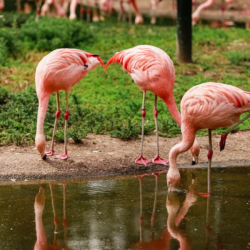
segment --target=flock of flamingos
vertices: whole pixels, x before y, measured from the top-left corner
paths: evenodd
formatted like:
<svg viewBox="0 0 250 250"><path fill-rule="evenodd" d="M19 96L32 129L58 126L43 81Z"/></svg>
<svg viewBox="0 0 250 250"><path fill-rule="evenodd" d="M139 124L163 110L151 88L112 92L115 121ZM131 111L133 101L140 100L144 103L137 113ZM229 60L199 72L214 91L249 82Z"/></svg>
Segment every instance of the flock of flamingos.
<svg viewBox="0 0 250 250"><path fill-rule="evenodd" d="M185 93L181 101L181 115L177 107L174 98L173 91L175 80L175 71L173 63L169 56L162 49L149 45L140 45L135 47L118 52L105 64L98 55L87 52L77 49L58 49L53 51L44 57L39 63L37 67L35 76L36 86L36 90L39 102L37 121L37 128L35 141L37 149L43 159L54 154L54 141L57 122L61 114L59 98L59 91L64 90L66 93L66 111L64 115L65 122L64 141L64 153L55 157L61 159L67 159L67 123L69 116L68 94L73 86L77 83L91 70L100 65L106 70L111 63L120 63L143 92L142 113L142 127L141 150L140 156L135 161L135 163L145 165L151 161L143 157L144 120L146 115L145 104L146 92L150 91L155 94L154 115L155 119L157 147L156 151L156 155L152 162L158 164L166 165L168 161L159 156L158 130L157 121L157 101L158 97L164 101L173 117L181 128L182 136L182 141L173 147L169 152L169 169L167 175L167 183L169 187L177 187L180 181L180 174L176 163L178 154L190 150L194 162L198 162L198 158L200 150L199 145L195 138L197 131L201 129L209 129L209 142L210 148L208 154L208 158L210 167L213 153L212 148L212 143L211 130L221 127L228 127L236 123L244 112L250 112L250 93L233 86L220 83L209 82L200 84L193 87ZM57 103L57 109L51 147L49 152L45 152L46 143L43 126L50 96L54 92L56 93ZM221 143L221 149L224 149L227 133L222 136Z"/></svg>
<svg viewBox="0 0 250 250"><path fill-rule="evenodd" d="M144 120L146 115L145 104L146 92L151 90L155 95L154 112L156 131L156 155L152 162L156 164L169 164L169 169L167 175L167 183L169 187L177 187L180 181L180 174L177 167L177 159L178 155L190 149L193 164L198 163L198 158L200 150L199 145L195 137L198 130L203 129L209 129L209 147L208 158L210 168L213 154L212 143L211 130L221 127L229 127L236 123L235 127L244 120L237 122L242 114L246 112L250 112L250 93L244 91L236 87L220 83L208 82L193 87L185 93L181 101L181 114L177 108L174 97L173 92L175 80L175 71L173 63L168 54L159 48L148 45L141 45L118 52L105 65L98 55L87 52L77 49L58 49L53 51L44 57L37 66L35 78L37 95L39 100L39 104L37 120L37 128L35 141L37 149L43 159L54 154L54 142L57 123L61 113L60 109L59 92L63 89L66 93L66 111L64 115L65 122L64 143L64 153L55 157L61 159L68 159L67 146L67 122L69 118L68 94L73 86L77 83L91 70L100 64L106 72L109 65L116 62L121 64L141 90L143 94L142 111L142 126L141 149L140 155L134 163L146 165L152 161L143 157ZM181 128L182 136L182 141L171 149L169 153L169 161L160 157L159 152L158 127L157 120L158 113L157 108L157 101L160 97L165 103L174 119ZM52 93L56 93L57 103L57 109L50 151L45 153L46 142L44 135L44 130L43 126L50 96ZM135 20L136 23L143 21L135 0L130 0L138 14ZM224 149L226 138L231 129L221 137L220 150ZM199 11L213 3L215 0L208 0L202 7L198 8ZM51 3L58 7L58 0L46 0L44 5ZM78 3L78 0L71 0L70 10L75 8ZM111 1L110 0L101 0L101 4L106 7ZM232 1L227 0L228 3Z"/></svg>
<svg viewBox="0 0 250 250"><path fill-rule="evenodd" d="M114 4L115 0L33 0L36 2L37 14L37 21L40 14L44 16L48 14L50 9L50 6L53 5L56 11L56 17L67 17L66 13L69 11L70 13L68 18L72 20L77 18L76 12L76 8L79 3L81 7L80 10L80 15L82 15L84 11L83 6L90 6L90 3L94 3L93 18L92 16L93 21L104 21L104 13L111 13L114 9ZM135 13L135 24L143 23L143 18L142 16L136 0L116 0L119 1L120 8L119 19L125 19L126 17L124 2L129 6L129 19L131 19L131 13L130 8L131 4ZM198 6L192 15L192 22L194 26L200 18L200 14L202 10L208 8L214 4L215 0L208 0ZM159 2L164 0L146 0L149 1L150 7L151 23L154 24L156 23L156 16L157 6ZM4 7L4 0L0 0L0 12ZM90 20L90 8L87 8L86 12L87 14L87 19ZM232 4L233 0L225 0L225 4ZM173 10L176 11L176 5L173 0ZM227 7L223 5L220 10L224 11ZM196 6L196 1L192 0L193 5ZM100 9L100 15L98 15L98 9Z"/></svg>

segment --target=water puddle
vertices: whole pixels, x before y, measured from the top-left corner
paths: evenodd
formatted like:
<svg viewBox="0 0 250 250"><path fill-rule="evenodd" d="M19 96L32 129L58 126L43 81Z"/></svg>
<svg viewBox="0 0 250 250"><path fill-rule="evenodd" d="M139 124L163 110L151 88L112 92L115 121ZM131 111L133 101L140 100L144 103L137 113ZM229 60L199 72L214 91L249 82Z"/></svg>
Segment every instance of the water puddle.
<svg viewBox="0 0 250 250"><path fill-rule="evenodd" d="M165 173L156 176L148 175L141 178L130 176L108 179L86 181L88 180L60 181L47 181L37 184L30 184L0 185L0 250L55 249L69 249L73 250L84 249L102 250L107 249L132 249L136 250L143 249L182 249L186 250L193 249L233 249L250 249L250 168L229 168L227 169L212 169L212 197L204 197L199 193L206 192L206 170L182 170L180 191L170 194L167 193Z"/></svg>

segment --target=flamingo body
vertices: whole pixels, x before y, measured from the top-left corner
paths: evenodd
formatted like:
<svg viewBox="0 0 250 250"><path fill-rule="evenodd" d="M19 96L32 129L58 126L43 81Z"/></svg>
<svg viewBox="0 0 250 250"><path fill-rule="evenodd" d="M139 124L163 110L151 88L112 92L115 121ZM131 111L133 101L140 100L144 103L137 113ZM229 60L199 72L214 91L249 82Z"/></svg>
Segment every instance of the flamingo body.
<svg viewBox="0 0 250 250"><path fill-rule="evenodd" d="M141 45L116 53L108 62L106 66L107 67L112 63L117 62L123 65L123 69L127 71L141 90L146 91L150 91L152 92L164 100L173 99L172 93L174 85L175 77L175 71L173 63L169 56L162 50L156 47L148 45ZM174 115L180 124L180 115L176 107Z"/></svg>
<svg viewBox="0 0 250 250"><path fill-rule="evenodd" d="M68 93L74 85L80 81L89 71L95 67L100 64L104 65L102 61L99 56L77 49L58 49L53 51L44 57L39 63L37 67L35 76L36 86L36 90L39 101L38 115L37 119L36 146L41 155L42 158L44 158L45 152L45 145L46 143L43 130L43 125L50 95L54 92L59 93L62 89ZM59 118L60 112L58 102L58 110L55 118ZM65 114L65 120L67 120L69 113Z"/></svg>
<svg viewBox="0 0 250 250"><path fill-rule="evenodd" d="M182 122L185 123L192 124L196 131L202 129L206 128L211 129L215 129L221 127L228 127L232 125L239 120L241 114L250 110L250 93L244 91L236 87L220 83L209 83L201 84L190 89L183 97L181 102L182 118Z"/></svg>
<svg viewBox="0 0 250 250"><path fill-rule="evenodd" d="M161 49L150 45L140 45L129 49L118 52L110 59L106 65L106 69L111 63L117 62L123 65L123 69L127 71L139 87L143 92L142 120L142 143L143 145L143 140L145 112L145 107L144 109L146 91L152 91L155 95L155 104L154 111L156 127L157 149L156 157L153 159L153 163L163 164L166 165L167 161L163 159L159 158L158 138L157 111L157 97L160 97L164 101L173 117L180 127L181 125L181 116L177 108L173 95L173 91L175 79L175 71L173 63L169 56ZM150 161L142 157L142 150L143 146L141 146L141 156L136 161L136 163L145 165ZM194 153L199 152L199 146L197 142L194 145ZM199 155L192 155L197 159Z"/></svg>
<svg viewBox="0 0 250 250"><path fill-rule="evenodd" d="M182 125L181 129L182 133L182 141L171 149L169 155L169 160L170 168L167 177L168 186L177 186L180 180L180 176L176 162L177 156L181 153L189 150L194 143L196 132L201 129L215 129L221 127L228 127L230 126L239 120L241 114L245 112L250 112L250 92L246 92L234 86L218 83L208 82L193 87L184 94L181 103L181 115L182 113L181 121ZM208 157L211 161L212 151L210 151Z"/></svg>

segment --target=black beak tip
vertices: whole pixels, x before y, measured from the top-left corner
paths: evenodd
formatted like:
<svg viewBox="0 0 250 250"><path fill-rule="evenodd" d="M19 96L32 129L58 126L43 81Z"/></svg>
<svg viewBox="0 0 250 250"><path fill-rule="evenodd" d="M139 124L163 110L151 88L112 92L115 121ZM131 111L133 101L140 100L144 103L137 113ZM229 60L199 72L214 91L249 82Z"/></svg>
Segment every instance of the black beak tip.
<svg viewBox="0 0 250 250"><path fill-rule="evenodd" d="M86 63L84 66L84 69L87 69L88 67L88 65Z"/></svg>
<svg viewBox="0 0 250 250"><path fill-rule="evenodd" d="M191 163L191 165L196 165L196 161L193 160Z"/></svg>
<svg viewBox="0 0 250 250"><path fill-rule="evenodd" d="M92 57L98 57L100 56L96 54L92 54Z"/></svg>
<svg viewBox="0 0 250 250"><path fill-rule="evenodd" d="M47 157L45 153L44 156L43 155L42 160L46 160Z"/></svg>

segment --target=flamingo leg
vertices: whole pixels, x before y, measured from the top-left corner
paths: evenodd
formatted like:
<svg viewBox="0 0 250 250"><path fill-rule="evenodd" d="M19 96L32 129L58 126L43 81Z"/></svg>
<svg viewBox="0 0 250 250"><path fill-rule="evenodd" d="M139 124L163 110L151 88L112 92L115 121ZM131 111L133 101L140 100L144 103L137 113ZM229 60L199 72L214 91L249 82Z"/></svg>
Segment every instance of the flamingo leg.
<svg viewBox="0 0 250 250"><path fill-rule="evenodd" d="M158 114L157 107L157 95L155 95L154 113L155 119L156 135L156 144L157 146L156 151L156 155L154 159L152 159L152 162L156 164L168 165L167 164L168 162L169 161L164 159L159 156L159 143L158 126L158 122L157 118Z"/></svg>
<svg viewBox="0 0 250 250"><path fill-rule="evenodd" d="M135 160L135 163L138 164L144 165L146 166L150 161L151 163L151 161L145 158L143 158L143 149L144 133L144 126L146 113L145 108L145 103L146 91L143 91L143 95L142 112L142 130L141 147L141 153L139 157Z"/></svg>
<svg viewBox="0 0 250 250"><path fill-rule="evenodd" d="M63 160L68 158L67 151L67 127L69 115L68 98L68 92L66 92L66 111L64 115L65 121L64 137L64 154L60 155L57 155L56 158L60 159L64 159Z"/></svg>
<svg viewBox="0 0 250 250"><path fill-rule="evenodd" d="M210 129L208 130L209 134L209 150L207 155L209 164L208 165L207 180L208 189L207 193L210 194L211 188L211 170L212 158L213 154L212 145L212 130Z"/></svg>
<svg viewBox="0 0 250 250"><path fill-rule="evenodd" d="M56 92L57 108L56 116L54 126L52 140L51 144L51 148L49 152L45 152L46 155L48 156L52 156L54 153L54 148L55 134L57 126L58 120L60 116L61 113L60 108L59 96L59 92Z"/></svg>

